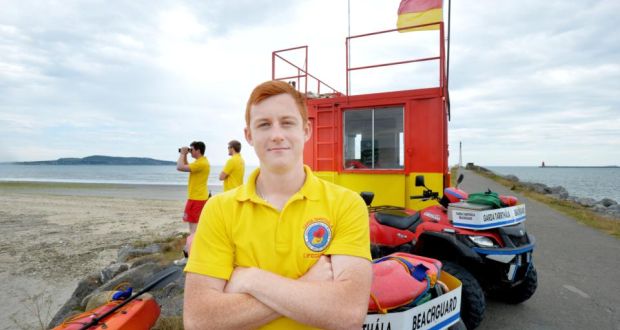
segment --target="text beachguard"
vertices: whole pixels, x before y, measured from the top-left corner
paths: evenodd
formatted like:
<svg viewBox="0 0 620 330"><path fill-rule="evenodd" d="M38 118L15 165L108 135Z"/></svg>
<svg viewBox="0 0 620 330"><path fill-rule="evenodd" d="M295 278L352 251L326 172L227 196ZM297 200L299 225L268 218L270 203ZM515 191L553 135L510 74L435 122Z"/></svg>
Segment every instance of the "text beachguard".
<svg viewBox="0 0 620 330"><path fill-rule="evenodd" d="M453 296L435 303L429 302L415 308L413 310L418 309L416 313L410 314L411 310L404 312L389 314L383 314L389 318L381 317L377 317L375 321L367 319L367 322L362 325L362 330L395 330L406 329L419 330L431 328L448 319L451 313L457 310L460 304L460 295ZM404 316L408 319L404 320L398 316ZM420 310L417 308L424 306L424 308ZM392 316L391 321L389 316Z"/></svg>

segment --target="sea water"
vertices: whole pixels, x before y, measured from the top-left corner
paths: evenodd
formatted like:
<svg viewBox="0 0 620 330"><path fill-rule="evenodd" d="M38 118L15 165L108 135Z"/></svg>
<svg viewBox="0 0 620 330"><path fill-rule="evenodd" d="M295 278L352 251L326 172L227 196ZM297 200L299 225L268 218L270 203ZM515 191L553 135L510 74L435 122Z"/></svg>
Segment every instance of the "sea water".
<svg viewBox="0 0 620 330"><path fill-rule="evenodd" d="M567 190L570 195L578 197L588 197L598 200L605 198L610 198L620 203L620 167L547 167L543 168L539 167L499 167L485 167L496 173L502 175L512 174L518 177L520 181L524 181L542 183L550 187L557 186L562 186Z"/></svg>
<svg viewBox="0 0 620 330"><path fill-rule="evenodd" d="M146 166L138 165L34 165L0 164L0 181L56 182L85 183L134 184L173 185L187 185L188 173L176 171L176 165L150 165ZM208 186L222 186L222 181L219 180L219 175L222 170L223 166L211 166L208 181ZM246 166L245 175L246 179L256 166Z"/></svg>
<svg viewBox="0 0 620 330"><path fill-rule="evenodd" d="M68 182L83 183L143 184L186 185L188 173L177 171L175 165L153 165L147 166L131 165L32 165L0 164L0 181ZM620 168L567 168L511 167L486 167L499 174L504 175L512 174L516 176L522 181L537 182L552 186L562 186L567 189L570 195L578 197L589 197L599 200L603 198L611 198L620 203ZM222 186L219 176L223 166L211 166L208 185L213 187ZM246 179L256 166L246 166L245 175Z"/></svg>

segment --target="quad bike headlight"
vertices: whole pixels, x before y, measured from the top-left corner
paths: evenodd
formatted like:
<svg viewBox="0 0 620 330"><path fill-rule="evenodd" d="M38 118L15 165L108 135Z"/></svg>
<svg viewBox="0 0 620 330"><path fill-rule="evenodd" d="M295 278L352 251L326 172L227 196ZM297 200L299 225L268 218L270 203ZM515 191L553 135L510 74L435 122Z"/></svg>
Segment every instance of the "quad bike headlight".
<svg viewBox="0 0 620 330"><path fill-rule="evenodd" d="M495 245L493 241L489 238L485 236L468 236L468 237L472 242L478 246L483 247L494 247Z"/></svg>

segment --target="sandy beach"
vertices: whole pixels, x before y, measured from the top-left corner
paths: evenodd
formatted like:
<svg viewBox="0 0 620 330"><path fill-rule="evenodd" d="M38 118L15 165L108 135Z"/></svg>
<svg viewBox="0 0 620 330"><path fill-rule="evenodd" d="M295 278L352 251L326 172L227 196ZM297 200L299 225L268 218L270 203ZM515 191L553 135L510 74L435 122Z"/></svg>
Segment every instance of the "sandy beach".
<svg viewBox="0 0 620 330"><path fill-rule="evenodd" d="M141 240L149 240L159 236L168 236L187 231L187 225L181 222L186 190L186 186L124 185L0 182L0 224L2 235L0 242L0 289L4 296L4 303L0 305L0 329L41 329L39 318L45 326L58 309L70 296L80 279L114 261L118 249L121 245Z"/></svg>

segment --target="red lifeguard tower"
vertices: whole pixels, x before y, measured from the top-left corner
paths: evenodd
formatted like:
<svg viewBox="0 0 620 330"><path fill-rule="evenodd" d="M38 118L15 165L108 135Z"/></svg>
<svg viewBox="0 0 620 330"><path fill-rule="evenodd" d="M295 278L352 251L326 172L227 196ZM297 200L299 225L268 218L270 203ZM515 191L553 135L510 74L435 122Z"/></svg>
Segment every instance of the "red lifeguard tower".
<svg viewBox="0 0 620 330"><path fill-rule="evenodd" d="M312 136L305 146L304 160L321 178L349 188L357 192L370 191L375 193L374 205L390 205L418 209L428 206L428 202L409 199L410 195L420 195L423 189L415 186L415 176L421 174L425 176L427 186L434 191L442 191L450 182L448 163L448 136L449 104L444 41L444 22L436 22L415 27L439 26L429 33L436 33L439 45L436 56L411 59L353 67L349 61L352 41L370 37L377 38L390 34L406 39L410 35L418 32L398 34L400 28L346 37L346 91L341 92L308 73L308 45L275 51L272 54L272 79L288 81L296 86L299 91L306 94L309 117L312 127ZM436 62L439 79L435 86L421 88L373 92L355 95L350 92L350 73L362 70L377 70L382 68ZM292 52L302 52L303 63L297 64L286 58ZM292 75L275 75L278 64L287 66ZM406 84L408 77L404 75L398 79Z"/></svg>

